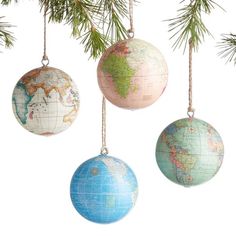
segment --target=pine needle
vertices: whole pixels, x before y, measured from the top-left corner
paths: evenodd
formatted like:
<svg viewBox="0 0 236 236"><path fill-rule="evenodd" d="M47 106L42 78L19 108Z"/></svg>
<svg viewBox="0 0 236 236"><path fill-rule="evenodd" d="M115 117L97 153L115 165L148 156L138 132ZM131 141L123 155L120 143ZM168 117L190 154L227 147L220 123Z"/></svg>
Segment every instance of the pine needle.
<svg viewBox="0 0 236 236"><path fill-rule="evenodd" d="M127 30L123 23L123 19L128 17L128 0L39 0L41 7L41 9L46 6L49 21L60 23L64 22L71 26L72 31L71 33L73 37L79 40L84 45L85 51L89 53L91 58L98 58L106 49L111 44L122 39L127 38ZM1 5L9 5L13 0L0 0Z"/></svg>
<svg viewBox="0 0 236 236"><path fill-rule="evenodd" d="M105 51L108 46L117 41L122 39L127 38L127 31L122 21L128 15L127 6L127 0L56 0L41 0L41 6L46 6L50 21L61 23L63 21L67 24L71 25L72 31L72 36L79 40L84 46L86 54L88 52L92 58L96 59Z"/></svg>
<svg viewBox="0 0 236 236"><path fill-rule="evenodd" d="M15 39L12 32L7 29L12 27L13 27L13 26L6 22L4 22L1 20L5 17L1 16L3 17L0 17L0 46L6 46L4 47L9 48L13 46L13 43Z"/></svg>
<svg viewBox="0 0 236 236"><path fill-rule="evenodd" d="M221 41L218 45L221 51L217 54L223 58L226 58L226 62L234 62L234 65L236 65L236 34L235 34L229 33L231 34L223 34L222 37Z"/></svg>
<svg viewBox="0 0 236 236"><path fill-rule="evenodd" d="M204 40L206 35L212 36L210 32L207 28L202 19L202 13L209 15L213 9L217 6L221 8L217 3L212 0L191 0L189 4L186 5L179 9L177 17L167 20L171 23L169 23L169 30L172 34L170 38L172 40L174 40L173 46L174 50L184 45L184 52L189 41L191 37L191 39L195 50L197 50L199 46ZM186 1L184 0L180 2L183 3Z"/></svg>

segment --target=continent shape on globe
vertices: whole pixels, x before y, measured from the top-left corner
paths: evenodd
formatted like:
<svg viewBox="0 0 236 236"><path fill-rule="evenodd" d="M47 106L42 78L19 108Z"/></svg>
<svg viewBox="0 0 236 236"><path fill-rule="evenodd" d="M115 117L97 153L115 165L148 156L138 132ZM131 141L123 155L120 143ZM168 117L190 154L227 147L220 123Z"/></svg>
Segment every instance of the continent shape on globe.
<svg viewBox="0 0 236 236"><path fill-rule="evenodd" d="M36 134L47 135L55 134L65 130L70 126L76 117L79 107L79 95L76 87L69 75L58 69L46 66L31 70L22 77L15 86L12 97L13 112L19 123L27 130Z"/></svg>
<svg viewBox="0 0 236 236"><path fill-rule="evenodd" d="M70 193L72 202L77 212L87 219L93 222L105 224L117 221L124 217L133 207L135 204L138 192L138 186L136 178L133 172L129 167L129 166L119 159L105 155L100 155L90 159L83 163L75 172L71 181Z"/></svg>
<svg viewBox="0 0 236 236"><path fill-rule="evenodd" d="M159 137L156 147L156 158L158 166L164 175L173 182L186 186L191 186L200 184L209 180L217 173L222 163L224 152L224 146L221 138L217 131L209 124L204 121L194 118L193 119L185 118L176 121L166 127Z"/></svg>
<svg viewBox="0 0 236 236"><path fill-rule="evenodd" d="M137 109L146 107L154 103L161 95L164 91L167 83L168 72L167 65L163 56L159 50L151 44L139 39L127 39L119 42L113 45L105 51L99 62L97 71L99 87L104 95L110 102L119 107L130 109Z"/></svg>

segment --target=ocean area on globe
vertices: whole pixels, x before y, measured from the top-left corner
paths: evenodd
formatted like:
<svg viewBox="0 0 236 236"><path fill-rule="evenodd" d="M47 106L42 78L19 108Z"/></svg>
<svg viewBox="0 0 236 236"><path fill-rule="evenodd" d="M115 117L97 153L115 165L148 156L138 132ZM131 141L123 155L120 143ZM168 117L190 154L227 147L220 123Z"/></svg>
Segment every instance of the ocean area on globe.
<svg viewBox="0 0 236 236"><path fill-rule="evenodd" d="M12 105L14 114L17 120L24 128L33 133L41 135L47 135L56 134L65 130L72 124L76 117L79 109L79 94L76 86L68 74L61 70L51 67L46 66L34 69L28 72L19 80L14 89L12 97Z"/></svg>
<svg viewBox="0 0 236 236"><path fill-rule="evenodd" d="M167 178L175 183L185 186L192 186L201 184L211 179L218 171L222 164L224 153L224 147L223 142L218 132L208 123L202 120L194 118L185 118L175 121L166 127L161 134L157 142L156 149L156 160L159 167L162 172Z"/></svg>
<svg viewBox="0 0 236 236"><path fill-rule="evenodd" d="M82 163L75 172L72 178L70 188L70 194L73 205L79 214L88 220L96 223L105 224L115 222L123 218L134 206L138 195L138 184L134 173L126 163L119 159L111 156L101 154Z"/></svg>

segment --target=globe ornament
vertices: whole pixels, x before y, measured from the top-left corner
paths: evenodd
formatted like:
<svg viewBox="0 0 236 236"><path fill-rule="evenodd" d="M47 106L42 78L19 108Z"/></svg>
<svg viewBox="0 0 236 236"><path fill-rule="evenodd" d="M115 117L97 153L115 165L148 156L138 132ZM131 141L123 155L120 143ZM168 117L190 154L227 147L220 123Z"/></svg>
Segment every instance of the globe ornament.
<svg viewBox="0 0 236 236"><path fill-rule="evenodd" d="M78 213L88 220L97 223L106 224L118 221L122 218L132 209L135 204L138 193L138 186L136 178L133 172L129 167L129 166L122 161L114 157L101 154L101 155L92 158L81 164L74 174L71 181L70 192L71 199L74 206Z"/></svg>
<svg viewBox="0 0 236 236"><path fill-rule="evenodd" d="M194 118L184 118L176 121L166 127L159 137L156 147L156 158L158 166L164 175L170 180L178 184L185 186L192 186L201 184L211 179L218 171L222 163L224 152L224 148L222 140L217 131L209 124L204 121Z"/></svg>
<svg viewBox="0 0 236 236"><path fill-rule="evenodd" d="M76 87L69 75L58 69L46 66L45 66L31 70L28 72L19 80L14 89L12 97L12 101L13 111L17 120L24 128L33 133L41 135L47 135L56 134L63 131L69 127L76 118L79 106L79 95Z"/></svg>
<svg viewBox="0 0 236 236"><path fill-rule="evenodd" d="M99 87L104 95L110 102L119 107L127 109L137 109L146 107L154 103L161 95L165 89L167 82L168 72L167 65L163 56L159 50L149 43L139 39L130 38L116 43L106 50L99 62L97 70L98 80Z"/></svg>

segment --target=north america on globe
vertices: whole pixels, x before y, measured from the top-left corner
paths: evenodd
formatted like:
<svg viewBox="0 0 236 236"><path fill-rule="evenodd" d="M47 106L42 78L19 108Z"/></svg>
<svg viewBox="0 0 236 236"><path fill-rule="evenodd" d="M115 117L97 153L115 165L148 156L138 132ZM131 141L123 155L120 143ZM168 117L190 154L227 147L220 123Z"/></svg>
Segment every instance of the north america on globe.
<svg viewBox="0 0 236 236"><path fill-rule="evenodd" d="M203 183L211 179L218 171L222 163L224 154L224 147L222 139L216 130L209 124L204 121L194 118L193 119L185 118L174 122L165 128L158 140L156 147L156 157L157 163L160 169L167 178L176 183L186 186L191 186Z"/></svg>

